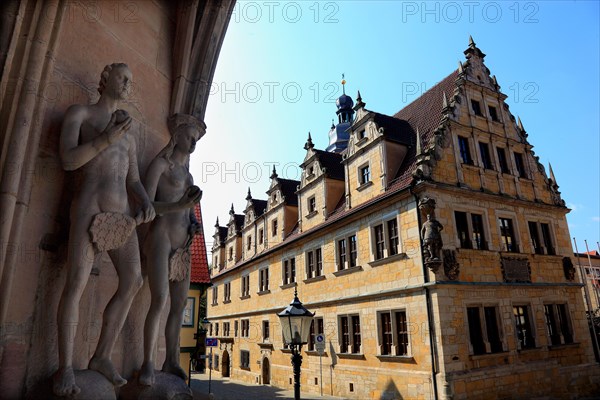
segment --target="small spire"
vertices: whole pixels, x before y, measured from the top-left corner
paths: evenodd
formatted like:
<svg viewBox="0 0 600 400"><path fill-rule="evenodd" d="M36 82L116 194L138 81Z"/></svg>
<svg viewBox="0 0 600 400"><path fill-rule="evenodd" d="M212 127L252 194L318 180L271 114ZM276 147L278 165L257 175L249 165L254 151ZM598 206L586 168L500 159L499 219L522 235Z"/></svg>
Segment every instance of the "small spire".
<svg viewBox="0 0 600 400"><path fill-rule="evenodd" d="M346 74L342 73L342 78L341 82L343 89L343 93L345 96L345 88L346 80L344 79Z"/></svg>
<svg viewBox="0 0 600 400"><path fill-rule="evenodd" d="M443 109L447 109L448 107L448 101L447 96L445 90L443 93Z"/></svg>
<svg viewBox="0 0 600 400"><path fill-rule="evenodd" d="M492 75L492 79L494 84L496 88L500 88L499 87L496 76L494 75Z"/></svg>
<svg viewBox="0 0 600 400"><path fill-rule="evenodd" d="M418 156L422 154L422 148L420 132L418 127L417 126L416 137L416 155Z"/></svg>
<svg viewBox="0 0 600 400"><path fill-rule="evenodd" d="M518 117L518 128L523 132L525 132L525 130L521 121L520 117Z"/></svg>
<svg viewBox="0 0 600 400"><path fill-rule="evenodd" d="M477 47L472 37L473 36L469 36L469 46L464 52L465 55L467 59L469 59L474 55L482 59L485 58L485 54Z"/></svg>
<svg viewBox="0 0 600 400"><path fill-rule="evenodd" d="M219 226L219 219L217 216L215 226L216 227L218 228Z"/></svg>
<svg viewBox="0 0 600 400"><path fill-rule="evenodd" d="M362 103L362 99L361 95L360 90L358 90L356 101L360 103L361 101Z"/></svg>
<svg viewBox="0 0 600 400"><path fill-rule="evenodd" d="M330 129L334 129L335 127L334 120L332 117L332 121Z"/></svg>
<svg viewBox="0 0 600 400"><path fill-rule="evenodd" d="M235 214L234 207L233 203L232 202L229 214L231 215Z"/></svg>
<svg viewBox="0 0 600 400"><path fill-rule="evenodd" d="M472 48L476 47L476 45L471 35L469 35L469 46Z"/></svg>
<svg viewBox="0 0 600 400"><path fill-rule="evenodd" d="M248 187L248 190L246 198L247 201L252 199L252 197L250 187Z"/></svg>
<svg viewBox="0 0 600 400"><path fill-rule="evenodd" d="M308 134L308 138L304 146L304 149L308 151L308 150L313 148L314 146L314 144L313 144L310 132Z"/></svg>
<svg viewBox="0 0 600 400"><path fill-rule="evenodd" d="M556 179L551 165L549 162L549 170L550 178L555 185L556 183Z"/></svg>
<svg viewBox="0 0 600 400"><path fill-rule="evenodd" d="M458 72L462 74L464 72L463 65L461 61L458 61Z"/></svg>
<svg viewBox="0 0 600 400"><path fill-rule="evenodd" d="M360 90L358 90L357 97L357 101L354 107L353 108L354 111L358 111L357 110L365 107L366 103L363 102Z"/></svg>
<svg viewBox="0 0 600 400"><path fill-rule="evenodd" d="M274 164L273 166L272 173L270 177L270 179L274 179L278 177L276 170L276 168Z"/></svg>

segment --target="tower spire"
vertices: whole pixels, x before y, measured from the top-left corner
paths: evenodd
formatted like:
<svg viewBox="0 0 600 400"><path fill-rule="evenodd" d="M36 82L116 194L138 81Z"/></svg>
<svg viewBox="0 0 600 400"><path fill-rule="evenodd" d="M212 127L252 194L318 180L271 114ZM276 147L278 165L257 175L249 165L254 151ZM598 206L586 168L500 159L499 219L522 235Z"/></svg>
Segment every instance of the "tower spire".
<svg viewBox="0 0 600 400"><path fill-rule="evenodd" d="M233 203L232 202L229 214L231 215L235 214L234 207Z"/></svg>
<svg viewBox="0 0 600 400"><path fill-rule="evenodd" d="M310 131L308 134L308 138L304 146L304 149L308 151L310 149L314 148L314 145L312 141L311 135Z"/></svg>
<svg viewBox="0 0 600 400"><path fill-rule="evenodd" d="M273 166L272 173L270 177L270 179L274 179L278 177L276 170L276 168L274 164Z"/></svg>
<svg viewBox="0 0 600 400"><path fill-rule="evenodd" d="M346 74L342 73L342 78L341 82L343 89L343 93L345 96L345 83L346 85L345 75Z"/></svg>
<svg viewBox="0 0 600 400"><path fill-rule="evenodd" d="M557 184L556 179L551 165L549 162L549 172L550 178L555 185Z"/></svg>
<svg viewBox="0 0 600 400"><path fill-rule="evenodd" d="M246 198L247 201L252 199L252 197L250 187L248 187L248 190Z"/></svg>

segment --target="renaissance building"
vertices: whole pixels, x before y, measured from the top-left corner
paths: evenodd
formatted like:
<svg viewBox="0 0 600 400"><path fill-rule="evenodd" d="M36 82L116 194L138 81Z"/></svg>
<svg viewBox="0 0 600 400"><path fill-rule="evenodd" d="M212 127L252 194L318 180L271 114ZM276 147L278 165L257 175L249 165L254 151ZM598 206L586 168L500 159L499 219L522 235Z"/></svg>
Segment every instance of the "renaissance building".
<svg viewBox="0 0 600 400"><path fill-rule="evenodd" d="M600 391L600 370L595 359L582 296L582 286L575 272L566 215L569 211L561 197L554 174L540 164L521 121L513 116L495 76L485 67L483 53L470 38L465 61L440 82L393 116L370 111L359 93L355 101L344 93L337 101L338 123L331 127L327 151L316 149L308 136L300 181L283 179L273 170L265 199L254 198L248 191L246 207L239 215L232 207L225 226L217 222L212 250L212 287L209 291L208 314L212 324L209 334L220 339L213 358L214 373L258 384L269 384L290 390L294 382L289 350L284 346L277 314L293 299L295 286L305 307L315 313L309 343L302 348L302 391L335 395L358 399L477 399L585 396ZM327 345L321 360L315 346L315 335L324 333Z"/></svg>

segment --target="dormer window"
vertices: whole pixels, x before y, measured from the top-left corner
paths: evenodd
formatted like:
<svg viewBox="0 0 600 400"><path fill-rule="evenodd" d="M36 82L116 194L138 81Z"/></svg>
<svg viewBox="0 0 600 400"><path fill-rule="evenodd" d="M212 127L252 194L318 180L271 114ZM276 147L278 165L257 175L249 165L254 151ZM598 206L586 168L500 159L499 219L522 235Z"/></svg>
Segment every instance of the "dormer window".
<svg viewBox="0 0 600 400"><path fill-rule="evenodd" d="M232 260L233 258L233 247L230 247L228 251L229 251L229 260Z"/></svg>
<svg viewBox="0 0 600 400"><path fill-rule="evenodd" d="M251 249L252 241L252 237L249 235L247 238L247 250L250 251Z"/></svg>
<svg viewBox="0 0 600 400"><path fill-rule="evenodd" d="M471 100L471 103L474 114L478 116L483 116L481 109L480 102L476 100Z"/></svg>
<svg viewBox="0 0 600 400"><path fill-rule="evenodd" d="M278 194L274 193L273 192L272 197L271 199L274 204L277 200L277 195Z"/></svg>
<svg viewBox="0 0 600 400"><path fill-rule="evenodd" d="M277 235L278 225L277 219L276 219L272 221L272 236L275 237Z"/></svg>
<svg viewBox="0 0 600 400"><path fill-rule="evenodd" d="M309 167L308 174L310 176L314 175L314 166L312 165Z"/></svg>
<svg viewBox="0 0 600 400"><path fill-rule="evenodd" d="M359 131L357 137L358 140L364 139L366 136L366 131L364 128L363 130Z"/></svg>
<svg viewBox="0 0 600 400"><path fill-rule="evenodd" d="M360 185L364 185L370 182L371 178L370 177L370 169L369 165L368 165L361 167L359 170L359 181Z"/></svg>
<svg viewBox="0 0 600 400"><path fill-rule="evenodd" d="M311 213L316 212L316 200L315 196L312 196L312 197L308 199L308 212Z"/></svg>
<svg viewBox="0 0 600 400"><path fill-rule="evenodd" d="M262 228L258 230L258 244L261 245L263 244L264 238L264 232Z"/></svg>

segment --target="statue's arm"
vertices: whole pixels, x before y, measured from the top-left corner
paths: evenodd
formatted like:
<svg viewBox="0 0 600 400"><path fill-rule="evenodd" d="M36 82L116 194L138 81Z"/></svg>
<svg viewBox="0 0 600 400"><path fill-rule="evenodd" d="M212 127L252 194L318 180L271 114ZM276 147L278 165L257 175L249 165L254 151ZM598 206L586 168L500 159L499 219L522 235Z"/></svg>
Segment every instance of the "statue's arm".
<svg viewBox="0 0 600 400"><path fill-rule="evenodd" d="M131 122L131 118L129 118L119 124L115 124L115 114L111 119L106 129L99 135L92 140L85 143L79 144L80 129L88 113L87 107L79 105L74 105L68 109L62 125L60 139L60 155L63 167L66 171L72 171L82 167L113 143L121 138L129 128Z"/></svg>
<svg viewBox="0 0 600 400"><path fill-rule="evenodd" d="M128 137L129 143L129 165L127 177L127 184L137 203L141 205L141 208L136 215L136 219L138 223L145 222L149 222L153 220L156 214L149 196L141 182L137 162L137 150L134 138Z"/></svg>
<svg viewBox="0 0 600 400"><path fill-rule="evenodd" d="M181 197L177 202L170 202L152 201L157 214L162 214L189 209L190 209L193 214L193 205L201 200L202 192L197 186L192 185L193 181L190 174L189 177L188 182L189 186ZM166 167L166 161L161 160L162 168L160 167L153 168L153 165L149 168L146 181L147 182L146 187L150 190L154 189L154 194L156 190L160 176ZM152 164L159 160L155 159ZM155 195L151 198L155 199Z"/></svg>

